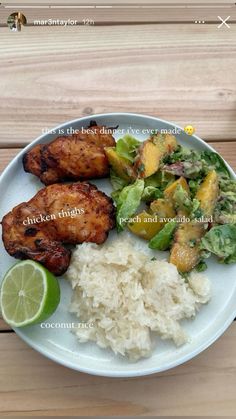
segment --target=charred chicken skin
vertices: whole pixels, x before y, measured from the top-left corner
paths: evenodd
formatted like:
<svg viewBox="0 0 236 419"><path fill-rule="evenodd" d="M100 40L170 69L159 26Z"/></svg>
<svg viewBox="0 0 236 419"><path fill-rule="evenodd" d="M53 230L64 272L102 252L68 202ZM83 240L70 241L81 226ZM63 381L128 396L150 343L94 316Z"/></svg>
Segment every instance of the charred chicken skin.
<svg viewBox="0 0 236 419"><path fill-rule="evenodd" d="M68 268L70 261L71 252L62 244L77 244L85 242L90 242L99 244L103 243L106 239L110 230L114 227L114 208L112 200L94 186L85 182L79 182L71 184L56 184L48 186L39 191L30 201L22 203L17 206L10 212L3 217L2 224L2 236L5 248L10 255L19 259L31 259L41 263L49 270L56 275L62 275Z"/></svg>
<svg viewBox="0 0 236 419"><path fill-rule="evenodd" d="M37 145L24 155L23 160L24 170L37 176L46 185L61 182L67 180L86 180L94 178L100 178L108 176L109 172L109 167L108 160L104 151L104 147L111 147L115 146L115 141L112 135L112 130L102 126L97 126L94 120L87 129L78 132L69 136L60 136L48 144L41 144Z"/></svg>

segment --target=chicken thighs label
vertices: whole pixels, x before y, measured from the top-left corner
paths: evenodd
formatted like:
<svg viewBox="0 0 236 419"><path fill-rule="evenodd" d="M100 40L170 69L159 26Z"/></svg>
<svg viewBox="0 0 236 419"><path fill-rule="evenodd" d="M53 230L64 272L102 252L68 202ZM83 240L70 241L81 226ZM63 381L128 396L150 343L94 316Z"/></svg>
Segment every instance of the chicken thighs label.
<svg viewBox="0 0 236 419"><path fill-rule="evenodd" d="M76 208L72 209L66 211L62 209L61 211L55 214L48 214L44 215L41 213L38 217L34 218L36 217L30 218L28 215L27 219L23 220L23 225L37 224L38 223L47 222L53 220L59 219L67 217L74 218L79 215L82 214L86 213L85 212L84 208Z"/></svg>

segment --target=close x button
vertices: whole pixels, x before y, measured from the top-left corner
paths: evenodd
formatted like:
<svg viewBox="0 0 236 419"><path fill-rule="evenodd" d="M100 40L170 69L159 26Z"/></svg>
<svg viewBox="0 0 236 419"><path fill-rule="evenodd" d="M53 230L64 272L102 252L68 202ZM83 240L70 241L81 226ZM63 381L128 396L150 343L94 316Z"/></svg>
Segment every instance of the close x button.
<svg viewBox="0 0 236 419"><path fill-rule="evenodd" d="M230 29L230 25L226 22L230 19L230 16L226 17L225 19L220 16L218 16L218 19L222 22L218 25L218 29L223 28L221 27L225 26L229 29Z"/></svg>

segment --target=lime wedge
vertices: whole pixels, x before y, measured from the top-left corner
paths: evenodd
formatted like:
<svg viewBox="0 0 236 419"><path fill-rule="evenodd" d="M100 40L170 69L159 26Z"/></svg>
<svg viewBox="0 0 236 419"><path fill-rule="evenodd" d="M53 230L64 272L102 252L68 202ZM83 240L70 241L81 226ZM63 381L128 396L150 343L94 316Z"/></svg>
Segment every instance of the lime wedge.
<svg viewBox="0 0 236 419"><path fill-rule="evenodd" d="M13 327L21 327L42 322L52 315L59 303L60 299L60 288L57 280L48 270L38 263L30 260L26 260L16 264L7 272L2 282L0 300L2 315L5 321Z"/></svg>

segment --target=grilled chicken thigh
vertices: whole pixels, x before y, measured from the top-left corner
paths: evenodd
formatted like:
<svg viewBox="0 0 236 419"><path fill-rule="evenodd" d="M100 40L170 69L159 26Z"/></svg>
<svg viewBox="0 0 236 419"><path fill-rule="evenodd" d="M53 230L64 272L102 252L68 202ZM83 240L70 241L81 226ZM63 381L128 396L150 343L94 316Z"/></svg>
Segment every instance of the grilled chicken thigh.
<svg viewBox="0 0 236 419"><path fill-rule="evenodd" d="M114 227L114 208L112 200L94 186L85 182L79 182L71 184L56 184L48 186L39 191L30 201L22 203L14 208L13 210L4 216L2 222L2 235L4 244L7 251L10 255L20 259L31 259L39 262L56 275L61 275L66 271L69 265L71 252L62 244L77 244L85 242L91 242L99 244L103 243L106 239L110 230Z"/></svg>
<svg viewBox="0 0 236 419"><path fill-rule="evenodd" d="M55 183L67 180L80 180L105 177L109 175L109 167L108 160L104 152L104 147L111 146L115 146L115 141L112 135L112 130L105 127L94 125L97 123L93 122L86 130L67 136L60 136L48 144L41 144L37 145L24 155L23 164L25 171L36 175L45 185L49 185Z"/></svg>

